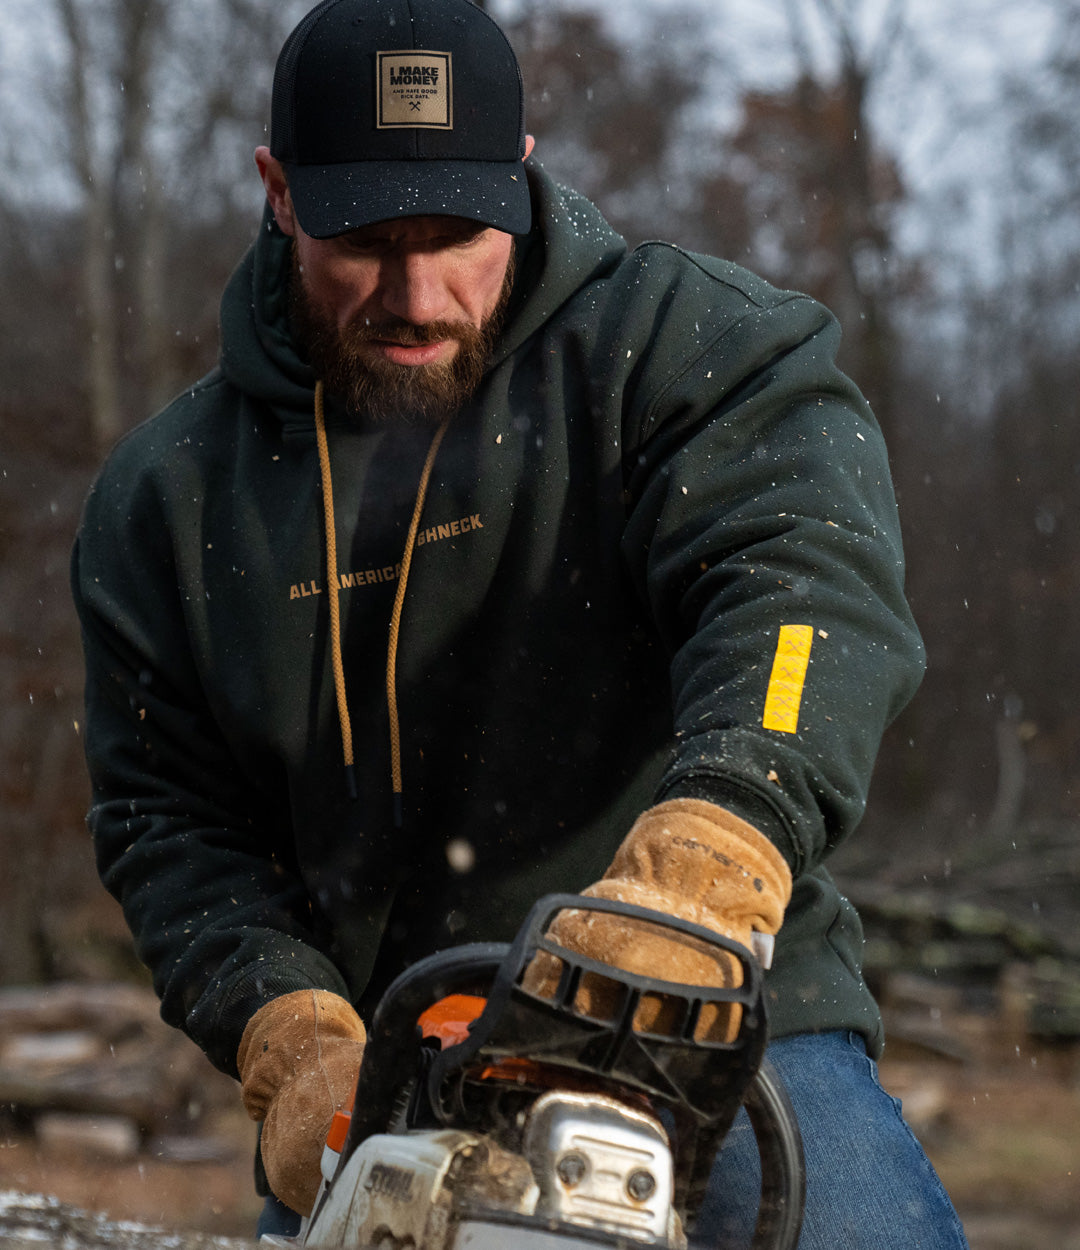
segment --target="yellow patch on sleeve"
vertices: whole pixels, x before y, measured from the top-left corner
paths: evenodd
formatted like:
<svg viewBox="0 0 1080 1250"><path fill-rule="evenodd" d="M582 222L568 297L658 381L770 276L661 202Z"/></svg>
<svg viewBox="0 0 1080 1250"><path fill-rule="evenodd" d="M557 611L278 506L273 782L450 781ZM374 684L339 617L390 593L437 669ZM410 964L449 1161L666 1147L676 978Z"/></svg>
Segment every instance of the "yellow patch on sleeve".
<svg viewBox="0 0 1080 1250"><path fill-rule="evenodd" d="M764 728L787 733L797 733L799 715L814 633L811 625L782 625L780 631L766 696L762 723Z"/></svg>

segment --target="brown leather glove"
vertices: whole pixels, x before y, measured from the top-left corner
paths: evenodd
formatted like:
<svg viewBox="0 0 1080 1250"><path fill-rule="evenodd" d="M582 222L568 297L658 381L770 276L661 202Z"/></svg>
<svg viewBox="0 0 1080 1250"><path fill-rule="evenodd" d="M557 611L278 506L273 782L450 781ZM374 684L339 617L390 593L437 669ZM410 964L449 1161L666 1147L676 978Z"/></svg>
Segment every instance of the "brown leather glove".
<svg viewBox="0 0 1080 1250"><path fill-rule="evenodd" d="M302 1216L310 1213L318 1190L323 1147L335 1111L344 1107L353 1095L366 1040L364 1025L348 1001L328 991L302 989L267 1002L248 1022L236 1054L244 1104L252 1120L263 1121L260 1150L267 1179L275 1196Z"/></svg>
<svg viewBox="0 0 1080 1250"><path fill-rule="evenodd" d="M750 947L752 931L776 935L792 890L791 872L777 848L750 824L708 801L676 798L652 807L640 816L621 845L603 879L582 892L590 897L620 900L691 921ZM547 936L568 949L626 971L688 985L735 986L741 982L741 968L734 958L683 935L613 915L570 910L558 913ZM585 974L573 1004L583 1014L610 1019L617 992L613 984ZM739 1007L721 1005L703 1010L696 1034L700 1038L733 1041L740 1023ZM523 985L530 991L550 998L558 983L561 962L541 951L527 970ZM666 1032L673 1028L672 1004L646 995L634 1020L638 1030Z"/></svg>

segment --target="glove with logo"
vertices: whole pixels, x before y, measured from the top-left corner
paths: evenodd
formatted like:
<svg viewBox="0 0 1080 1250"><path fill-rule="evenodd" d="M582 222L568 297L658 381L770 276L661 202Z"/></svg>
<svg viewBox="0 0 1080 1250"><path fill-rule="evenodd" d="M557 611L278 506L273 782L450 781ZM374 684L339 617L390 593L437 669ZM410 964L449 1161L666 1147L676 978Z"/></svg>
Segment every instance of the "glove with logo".
<svg viewBox="0 0 1080 1250"><path fill-rule="evenodd" d="M248 1021L238 1049L237 1060L244 1104L252 1120L263 1121L260 1149L267 1179L275 1196L302 1216L310 1213L319 1188L321 1154L334 1113L345 1106L353 1094L366 1040L364 1025L350 1004L338 995L323 990L299 990L269 1001Z"/></svg>
<svg viewBox="0 0 1080 1250"><path fill-rule="evenodd" d="M688 920L750 947L752 931L776 935L792 890L791 872L777 848L755 828L728 811L702 799L672 799L650 808L637 819L602 879L582 892L585 896L624 901ZM631 973L647 975L681 984L727 987L740 985L742 969L733 957L679 933L620 916L574 909L558 913L546 936L570 950ZM578 1012L603 1019L612 1017L618 991L613 983L586 973L573 1003ZM731 1041L738 1034L739 1007L708 1004L696 1029L698 1038ZM561 964L556 958L540 951L526 972L523 988L549 998L557 988ZM634 1022L638 1030L666 1032L672 1028L671 1005L649 994L642 1001Z"/></svg>

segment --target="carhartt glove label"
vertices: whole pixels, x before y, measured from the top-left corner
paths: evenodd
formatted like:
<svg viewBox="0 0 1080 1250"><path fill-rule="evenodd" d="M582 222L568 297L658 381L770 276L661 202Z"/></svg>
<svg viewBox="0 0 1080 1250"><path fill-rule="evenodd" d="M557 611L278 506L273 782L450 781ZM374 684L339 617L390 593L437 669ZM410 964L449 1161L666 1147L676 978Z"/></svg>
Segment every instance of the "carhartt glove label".
<svg viewBox="0 0 1080 1250"><path fill-rule="evenodd" d="M378 95L377 128L422 128L453 129L452 74L451 53L405 50L378 52Z"/></svg>

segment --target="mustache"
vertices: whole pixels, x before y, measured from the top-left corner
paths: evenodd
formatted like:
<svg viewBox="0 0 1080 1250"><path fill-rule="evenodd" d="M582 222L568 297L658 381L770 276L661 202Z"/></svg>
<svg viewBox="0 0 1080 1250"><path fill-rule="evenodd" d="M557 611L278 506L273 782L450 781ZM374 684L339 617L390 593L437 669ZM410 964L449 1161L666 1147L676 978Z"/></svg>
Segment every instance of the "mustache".
<svg viewBox="0 0 1080 1250"><path fill-rule="evenodd" d="M394 318L373 322L366 319L358 319L347 326L343 334L352 346L379 341L389 341L402 346L420 346L450 340L468 343L481 337L479 331L469 323L444 321L438 321L419 325L403 320Z"/></svg>

